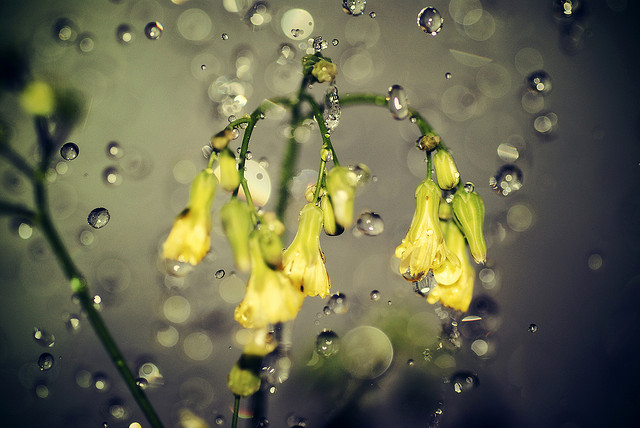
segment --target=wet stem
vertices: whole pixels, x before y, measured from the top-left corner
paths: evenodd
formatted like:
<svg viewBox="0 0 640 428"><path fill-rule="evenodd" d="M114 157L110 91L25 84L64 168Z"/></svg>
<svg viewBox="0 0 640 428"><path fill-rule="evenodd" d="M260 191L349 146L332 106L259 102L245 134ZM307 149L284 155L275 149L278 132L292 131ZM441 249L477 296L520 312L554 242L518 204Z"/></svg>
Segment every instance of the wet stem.
<svg viewBox="0 0 640 428"><path fill-rule="evenodd" d="M35 211L18 204L0 201L0 214L7 214L27 219L39 226L50 245L65 275L70 282L73 291L85 312L92 327L131 393L134 399L152 427L157 428L162 428L163 425L147 397L137 384L136 379L127 364L120 350L102 318L95 307L86 280L73 261L52 220L49 209L46 182L46 171L55 146L47 130L46 120L42 118L36 118L35 123L39 146L42 151L42 156L38 169L33 169L26 160L7 145L0 145L0 155L6 159L29 179L33 185L35 205Z"/></svg>

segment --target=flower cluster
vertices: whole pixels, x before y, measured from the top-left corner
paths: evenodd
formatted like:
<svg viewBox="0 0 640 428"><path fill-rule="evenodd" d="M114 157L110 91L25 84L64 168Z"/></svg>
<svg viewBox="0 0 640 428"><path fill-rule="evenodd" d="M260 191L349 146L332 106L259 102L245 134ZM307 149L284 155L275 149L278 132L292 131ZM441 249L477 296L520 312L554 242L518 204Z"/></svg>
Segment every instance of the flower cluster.
<svg viewBox="0 0 640 428"><path fill-rule="evenodd" d="M467 245L476 263L484 263L486 259L486 246L483 232L484 206L481 198L473 189L473 185L460 186L459 173L451 155L440 143L438 139L433 156L433 161L436 173L437 185L431 178L431 153L427 152L429 164L427 178L418 185L415 192L416 209L407 234L395 251L395 257L400 259L399 272L404 278L412 282L420 281L431 271L437 284L426 299L430 304L439 301L444 305L463 312L468 309L472 297L475 273L468 260ZM450 203L442 198L442 191L456 189Z"/></svg>

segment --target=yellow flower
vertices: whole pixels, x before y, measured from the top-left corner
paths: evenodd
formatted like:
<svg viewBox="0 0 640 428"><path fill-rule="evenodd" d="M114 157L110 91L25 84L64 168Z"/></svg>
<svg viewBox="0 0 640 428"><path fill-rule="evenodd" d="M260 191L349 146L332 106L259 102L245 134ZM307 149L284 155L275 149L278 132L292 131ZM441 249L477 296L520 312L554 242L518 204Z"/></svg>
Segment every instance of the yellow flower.
<svg viewBox="0 0 640 428"><path fill-rule="evenodd" d="M443 149L438 149L433 156L433 162L439 187L444 190L452 189L458 185L460 175L453 159L453 158L449 152Z"/></svg>
<svg viewBox="0 0 640 428"><path fill-rule="evenodd" d="M331 82L336 79L337 73L337 68L336 64L330 62L324 59L322 59L315 63L311 72L314 77L316 78L319 83L327 82Z"/></svg>
<svg viewBox="0 0 640 428"><path fill-rule="evenodd" d="M262 366L262 358L273 351L276 346L276 342L270 332L265 328L252 330L250 340L245 344L243 353L232 369L227 378L227 383L229 388L233 394L243 397L249 396L258 391L261 382L260 373Z"/></svg>
<svg viewBox="0 0 640 428"><path fill-rule="evenodd" d="M228 143L233 139L233 131L228 129L224 129L211 137L210 144L212 148L216 151L220 151L227 147Z"/></svg>
<svg viewBox="0 0 640 428"><path fill-rule="evenodd" d="M163 257L168 260L175 260L182 263L198 264L204 257L210 249L211 207L215 194L217 181L211 169L207 168L196 175L191 185L189 202L186 208L178 215L168 236L163 245Z"/></svg>
<svg viewBox="0 0 640 428"><path fill-rule="evenodd" d="M327 173L326 180L326 188L332 204L336 222L341 226L345 228L350 227L353 221L353 210L355 191L358 181L358 177L355 172L346 167L340 166L335 166Z"/></svg>
<svg viewBox="0 0 640 428"><path fill-rule="evenodd" d="M251 266L251 262L249 252L249 236L253 228L253 224L249 207L245 202L240 201L236 198L233 198L221 208L220 215L224 232L231 246L233 252L236 265L241 271L248 271Z"/></svg>
<svg viewBox="0 0 640 428"><path fill-rule="evenodd" d="M294 284L299 285L301 291L310 296L317 296L324 297L330 293L330 280L327 273L323 256L319 241L319 236L322 229L323 211L312 202L303 207L300 214L298 231L292 243L284 253L284 272L292 279Z"/></svg>
<svg viewBox="0 0 640 428"><path fill-rule="evenodd" d="M415 192L416 208L409 230L405 238L395 251L395 257L400 259L399 272L406 279L413 282L418 281L424 277L430 269L437 268L445 261L447 254L444 237L439 225L438 214L440 199L440 188L428 177L419 184Z"/></svg>
<svg viewBox="0 0 640 428"><path fill-rule="evenodd" d="M465 239L456 224L449 222L445 234L445 239L447 247L451 252L455 254L460 262L461 269L461 273L457 281L449 285L445 285L440 283L433 288L427 298L427 302L432 304L440 300L441 304L463 312L467 311L472 299L473 289L475 278L475 271L470 263L467 254Z"/></svg>
<svg viewBox="0 0 640 428"><path fill-rule="evenodd" d="M232 151L227 147L222 150L218 159L218 164L220 168L220 182L225 191L232 192L240 185L241 177L236 158Z"/></svg>
<svg viewBox="0 0 640 428"><path fill-rule="evenodd" d="M452 202L452 206L454 218L461 230L468 243L471 254L475 262L479 264L485 262L487 249L483 232L484 210L484 204L480 196L475 191L468 191L466 186L464 190L457 191L454 195Z"/></svg>
<svg viewBox="0 0 640 428"><path fill-rule="evenodd" d="M249 248L252 266L252 271L246 287L245 297L235 310L234 318L245 328L261 328L271 324L288 321L295 318L304 300L304 295L284 272L272 269L265 263L257 234L253 233L249 240Z"/></svg>
<svg viewBox="0 0 640 428"><path fill-rule="evenodd" d="M344 231L344 227L337 223L332 205L329 196L325 194L321 199L320 207L323 213L323 225L325 233L330 236L336 236L342 234Z"/></svg>
<svg viewBox="0 0 640 428"><path fill-rule="evenodd" d="M49 116L53 113L56 106L55 103L55 95L53 90L49 84L41 81L35 81L28 84L20 95L19 101L24 110L29 113L36 116Z"/></svg>

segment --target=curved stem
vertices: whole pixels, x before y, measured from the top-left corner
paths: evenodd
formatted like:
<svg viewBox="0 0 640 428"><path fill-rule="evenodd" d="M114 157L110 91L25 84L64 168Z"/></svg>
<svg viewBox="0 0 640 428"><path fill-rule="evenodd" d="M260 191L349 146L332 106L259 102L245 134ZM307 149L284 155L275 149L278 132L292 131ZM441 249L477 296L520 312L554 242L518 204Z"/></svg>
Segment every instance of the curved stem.
<svg viewBox="0 0 640 428"><path fill-rule="evenodd" d="M0 201L0 215L10 215L19 217L34 222L37 216L34 211L26 207L21 204L17 204L5 201Z"/></svg>
<svg viewBox="0 0 640 428"><path fill-rule="evenodd" d="M8 144L0 143L0 155L6 159L22 173L31 181L35 180L34 179L34 170L32 166L19 154L12 149Z"/></svg>
<svg viewBox="0 0 640 428"><path fill-rule="evenodd" d="M313 114L318 124L323 142L323 146L330 150L333 158L333 163L337 166L339 166L339 162L336 154L330 139L330 134L326 126L322 112L319 106L313 98L309 95L305 93L302 98L309 104L312 109Z"/></svg>
<svg viewBox="0 0 640 428"><path fill-rule="evenodd" d="M231 428L237 428L238 419L239 411L240 398L242 398L238 395L234 395L234 407L232 421Z"/></svg>

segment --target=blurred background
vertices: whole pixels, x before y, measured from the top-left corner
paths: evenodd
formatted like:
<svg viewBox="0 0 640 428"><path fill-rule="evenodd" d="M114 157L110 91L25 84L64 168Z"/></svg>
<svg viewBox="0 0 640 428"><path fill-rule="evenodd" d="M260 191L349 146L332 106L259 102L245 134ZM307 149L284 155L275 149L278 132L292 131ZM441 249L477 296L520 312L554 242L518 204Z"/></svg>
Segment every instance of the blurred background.
<svg viewBox="0 0 640 428"><path fill-rule="evenodd" d="M332 138L342 164L367 164L372 175L356 199L356 212L375 226L320 239L336 298L307 298L298 319L282 333L291 348L265 362L263 389L256 400L243 400L240 426L555 427L635 426L635 409L640 404L638 359L640 274L637 263L640 249L640 137L637 3L629 0L512 2L498 0L354 1L348 14L341 1L151 0L1 2L0 15L3 84L0 115L11 128L11 145L30 160L37 159L33 123L16 102L20 79L38 79L81 91L86 111L68 139L78 147L50 165L51 206L55 220L75 260L87 277L106 322L167 427L175 427L190 414L214 426L230 426L233 398L226 386L226 375L240 354L247 333L233 320L233 310L242 297L247 276L236 272L216 213L229 197L221 189L215 199L211 254L186 277L168 276L157 254L175 216L186 204L190 180L206 163L202 150L212 135L271 96L292 94L299 86L301 56L314 51L313 38L322 37L322 53L338 64L338 93L386 92L391 85L402 85L410 102L436 129L453 152L463 180L471 182L485 201L488 262L480 267L469 313L457 314L426 303L423 292L397 275L392 253L407 231L414 209L413 191L425 173L424 155L415 148L419 130L407 120L395 120L386 108L345 106ZM64 427L148 427L80 309L42 233L22 220L2 216L0 220L0 418L5 426ZM247 174L268 210L274 208L288 121L287 112L272 111L254 130ZM287 244L293 236L305 186L315 180L321 136L311 120L296 131L300 155L287 222ZM0 162L1 198L31 204L31 185L4 160ZM109 210L109 222L98 230L86 222L95 207ZM417 25L418 13L428 6L437 9L432 26ZM327 85L314 85L311 92L321 100Z"/></svg>

